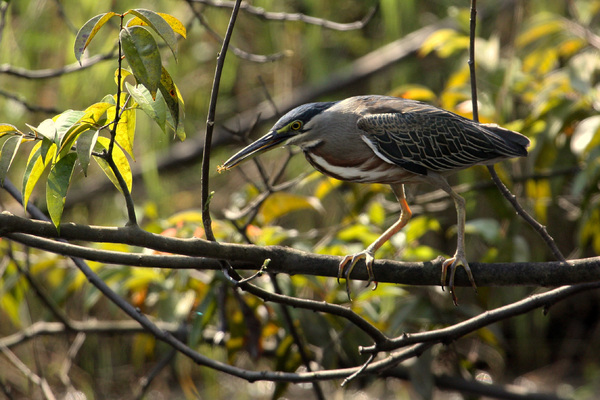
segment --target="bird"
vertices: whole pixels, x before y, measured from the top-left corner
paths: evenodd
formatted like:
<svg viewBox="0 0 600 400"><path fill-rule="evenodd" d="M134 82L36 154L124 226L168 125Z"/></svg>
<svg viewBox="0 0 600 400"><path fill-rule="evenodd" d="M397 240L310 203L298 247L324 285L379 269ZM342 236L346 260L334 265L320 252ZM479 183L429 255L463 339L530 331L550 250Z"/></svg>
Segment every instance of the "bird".
<svg viewBox="0 0 600 400"><path fill-rule="evenodd" d="M375 252L387 241L407 224L412 214L406 199L404 185L424 182L444 191L453 199L457 214L457 245L455 254L442 263L441 284L443 290L449 272L448 288L456 305L457 301L454 286L456 268L463 267L473 288L477 289L465 252L465 227L466 219L465 200L453 190L446 179L448 175L475 165L491 165L506 159L527 156L530 140L520 133L503 128L495 124L479 123L454 113L420 101L381 95L363 95L350 97L339 101L316 102L301 105L284 114L266 134L237 152L216 169L220 172L233 168L243 161L280 145L294 145L300 147L309 163L321 173L343 181L389 184L401 207L399 219L364 250L343 258L338 267L338 283L343 276L346 280L348 297L352 298L349 286L351 272L359 260L364 260L368 274L367 287L372 281L377 286L373 271Z"/></svg>

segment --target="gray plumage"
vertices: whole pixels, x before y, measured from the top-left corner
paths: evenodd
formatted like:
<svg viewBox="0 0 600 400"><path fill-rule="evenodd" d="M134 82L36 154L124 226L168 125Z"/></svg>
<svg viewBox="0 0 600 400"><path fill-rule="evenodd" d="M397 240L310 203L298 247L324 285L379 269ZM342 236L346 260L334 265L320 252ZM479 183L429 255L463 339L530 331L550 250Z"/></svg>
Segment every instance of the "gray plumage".
<svg viewBox="0 0 600 400"><path fill-rule="evenodd" d="M281 144L296 145L301 148L310 164L318 170L335 178L354 182L390 184L401 206L400 219L363 251L346 257L340 263L338 279L343 275L348 280L353 268L360 259L364 258L370 282L374 280L373 265L375 251L406 224L412 214L405 198L404 183L427 182L447 192L455 202L457 213L457 248L454 256L443 263L441 280L444 287L448 269L450 273L449 284L455 304L454 277L457 266L463 266L472 285L476 287L464 250L465 220L465 201L450 186L444 177L450 173L478 164L492 164L503 159L526 156L529 139L520 134L492 124L481 124L455 114L421 102L386 96L353 96L342 101L304 104L292 110L279 119L267 134L239 151L217 169L221 171L231 168L248 158Z"/></svg>

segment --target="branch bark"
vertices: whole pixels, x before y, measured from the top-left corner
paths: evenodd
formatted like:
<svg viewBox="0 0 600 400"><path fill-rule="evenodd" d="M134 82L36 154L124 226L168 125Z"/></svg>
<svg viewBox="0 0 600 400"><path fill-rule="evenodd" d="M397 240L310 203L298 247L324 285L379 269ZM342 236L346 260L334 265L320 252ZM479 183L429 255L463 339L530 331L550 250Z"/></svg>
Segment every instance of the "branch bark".
<svg viewBox="0 0 600 400"><path fill-rule="evenodd" d="M212 242L197 238L183 239L162 236L145 231L137 226L117 227L104 227L80 225L67 223L61 225L60 236L51 223L30 220L4 211L0 215L0 236L37 248L55 253L109 263L149 267L220 269L218 259L233 261L236 268L259 270L266 259L271 259L267 270L274 273L299 274L336 277L341 257L313 254L282 246L260 246ZM600 281L600 256L566 261L495 263L470 263L470 267L478 279L478 286L555 286ZM376 281L412 285L437 285L443 259L439 257L429 262L403 262L388 260L376 260L374 266ZM121 243L176 255L169 256L114 252L49 240L58 238L73 241ZM369 277L362 261L354 269L352 279L366 281ZM456 277L456 286L470 286L468 277L460 270Z"/></svg>

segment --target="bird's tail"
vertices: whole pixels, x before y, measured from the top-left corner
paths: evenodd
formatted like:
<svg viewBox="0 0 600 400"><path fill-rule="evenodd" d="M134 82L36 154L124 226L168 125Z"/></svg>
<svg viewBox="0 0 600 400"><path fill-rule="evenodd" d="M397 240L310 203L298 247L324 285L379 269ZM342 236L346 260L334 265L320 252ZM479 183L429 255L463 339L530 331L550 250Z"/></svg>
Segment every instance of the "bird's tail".
<svg viewBox="0 0 600 400"><path fill-rule="evenodd" d="M502 140L507 148L511 150L512 156L525 156L528 154L527 149L530 144L530 140L524 135L520 133L506 129L495 124L481 124L486 130L494 134Z"/></svg>

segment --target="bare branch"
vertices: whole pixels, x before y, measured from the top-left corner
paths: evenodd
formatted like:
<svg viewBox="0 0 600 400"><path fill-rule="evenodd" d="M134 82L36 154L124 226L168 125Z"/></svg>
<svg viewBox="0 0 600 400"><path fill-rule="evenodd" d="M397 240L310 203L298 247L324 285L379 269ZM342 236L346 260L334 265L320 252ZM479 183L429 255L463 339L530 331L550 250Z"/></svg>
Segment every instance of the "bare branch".
<svg viewBox="0 0 600 400"><path fill-rule="evenodd" d="M378 9L378 5L371 8L367 14L359 21L348 23L339 23L298 13L269 12L264 10L263 8L255 7L245 2L242 2L240 9L247 13L262 19L270 21L299 21L307 24L320 26L324 28L341 31L346 31L362 29L372 18ZM233 8L235 2L231 1L195 0L188 0L188 2L198 3L213 7L226 8Z"/></svg>
<svg viewBox="0 0 600 400"><path fill-rule="evenodd" d="M45 79L57 77L66 74L83 70L88 68L102 61L114 59L116 53L114 52L104 54L96 55L82 60L82 63L77 62L58 68L52 69L29 70L24 68L14 67L9 64L4 64L0 65L0 74L5 74L26 79Z"/></svg>
<svg viewBox="0 0 600 400"><path fill-rule="evenodd" d="M276 61L286 56L286 52L281 52L269 55L261 55L249 53L239 48L234 46L230 46L233 53L240 58L244 59L248 61L260 63L264 63ZM193 6L192 1L186 0L190 6L196 18L199 22L207 31L217 42L222 43L224 39L210 26L201 13L196 10Z"/></svg>

